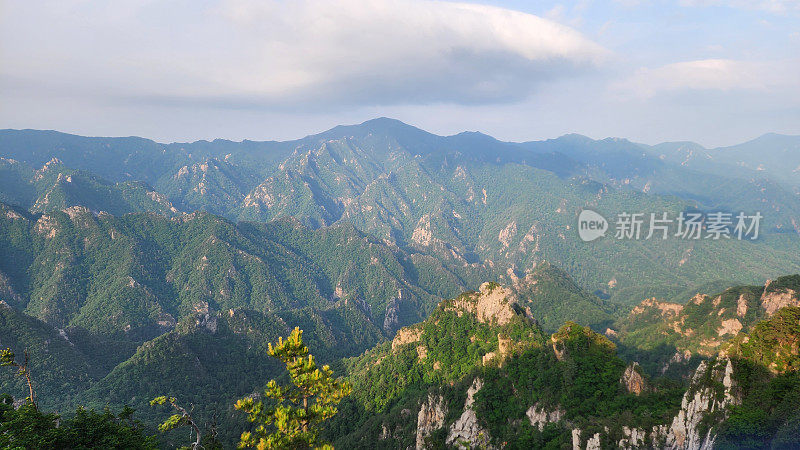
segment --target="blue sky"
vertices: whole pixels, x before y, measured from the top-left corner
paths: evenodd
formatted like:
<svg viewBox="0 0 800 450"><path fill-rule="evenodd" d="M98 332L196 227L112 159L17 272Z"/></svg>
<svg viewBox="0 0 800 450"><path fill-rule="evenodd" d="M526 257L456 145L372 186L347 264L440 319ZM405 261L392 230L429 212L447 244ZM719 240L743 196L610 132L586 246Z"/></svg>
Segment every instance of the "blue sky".
<svg viewBox="0 0 800 450"><path fill-rule="evenodd" d="M386 115L443 135L474 129L508 140L543 139L575 131L596 138L615 136L651 143L673 140L692 140L707 146L734 144L768 132L800 134L800 0L624 0L564 2L480 1L461 3L414 0L201 0L120 0L113 2L82 0L1 0L0 5L0 128L45 128L90 135L138 135L165 141L208 139L290 139L338 125Z"/></svg>

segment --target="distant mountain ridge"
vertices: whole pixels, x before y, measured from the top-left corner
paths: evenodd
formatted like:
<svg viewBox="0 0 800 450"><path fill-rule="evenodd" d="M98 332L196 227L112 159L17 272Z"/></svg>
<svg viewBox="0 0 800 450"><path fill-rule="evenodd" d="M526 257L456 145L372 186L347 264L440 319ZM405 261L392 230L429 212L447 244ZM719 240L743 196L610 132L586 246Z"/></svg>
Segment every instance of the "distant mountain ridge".
<svg viewBox="0 0 800 450"><path fill-rule="evenodd" d="M760 286L735 286L718 293L698 293L684 303L675 303L660 301L654 298L644 300L632 309L628 315L618 320L609 333L623 343L640 348L652 349L664 344L674 346L677 357L686 352L708 357L718 354L727 342L740 333L749 333L755 324L772 317L778 310L788 307L800 307L800 275L790 275L771 280Z"/></svg>
<svg viewBox="0 0 800 450"><path fill-rule="evenodd" d="M86 138L54 132L2 130L0 141L0 200L36 212L55 212L74 205L117 214L140 211L177 215L202 209L232 220L267 221L290 216L309 226L320 227L347 222L366 233L411 252L429 255L457 272L476 264L491 278L507 282L509 270L522 275L544 260L563 268L582 286L624 303L637 302L644 296L665 296L716 279L726 279L729 266L749 253L736 281L750 283L800 268L800 259L787 249L799 248L797 231L800 227L800 195L769 169L761 171L742 168L730 171L726 162L709 169L702 165L682 165L682 156L670 156L665 144L652 147L614 138L596 141L576 134L540 142L506 143L474 131L441 137L392 119L379 118L356 125L341 126L294 141L266 142L213 140L182 144L159 144L142 138ZM676 213L686 209L763 212L764 242L754 247L736 243L715 244L719 261L711 263L707 242L667 242L667 249L653 248L644 242L605 242L593 249L600 261L614 259L623 252L633 259L614 270L587 257L587 247L574 238L575 214L586 206L612 215L625 210L648 212L655 208ZM633 272L646 268L653 280L634 283ZM784 141L793 142L794 137L784 137L775 151L786 158ZM49 161L50 178L37 175ZM670 269L666 270L654 258L661 258ZM769 145L774 139L766 139L758 145ZM750 265L755 258L767 263ZM710 270L702 279L695 274Z"/></svg>

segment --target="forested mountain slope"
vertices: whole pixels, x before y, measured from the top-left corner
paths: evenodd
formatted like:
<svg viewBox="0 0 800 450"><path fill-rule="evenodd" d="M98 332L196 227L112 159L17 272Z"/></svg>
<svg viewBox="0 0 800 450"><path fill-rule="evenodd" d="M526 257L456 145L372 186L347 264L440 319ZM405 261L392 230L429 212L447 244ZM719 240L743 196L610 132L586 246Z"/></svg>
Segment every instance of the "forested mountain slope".
<svg viewBox="0 0 800 450"><path fill-rule="evenodd" d="M654 298L644 300L625 317L621 318L607 331L608 335L622 344L626 350L633 352L633 358L647 356L648 360L641 363L652 373L665 372L671 368L685 366L692 355L711 357L722 351L733 338L752 331L755 325L761 321L772 318L781 308L800 306L800 276L792 275L769 280L763 286L735 286L718 293L696 294L684 304L661 301Z"/></svg>
<svg viewBox="0 0 800 450"><path fill-rule="evenodd" d="M800 289L796 275L757 285L780 274L800 272L800 202L792 174L774 163L779 157L791 161L792 137L770 137L743 146L764 152L764 168L741 159L743 150L707 150L688 143L647 146L620 139L593 140L576 134L541 142L507 143L479 133L438 136L390 119L379 119L288 142L208 141L164 145L140 138L87 138L54 132L2 130L0 140L0 345L30 354L42 407L65 411L82 404L94 407L133 405L150 425L159 418L147 400L165 393L197 406L198 417L224 423L222 438L231 443L245 426L231 405L236 398L262 390L265 381L282 373L263 346L299 325L313 354L349 376L357 388L328 434L344 449L379 442L389 448L441 443L507 446L671 445L680 448L741 437L761 444L793 439L782 413L795 403L796 353L792 320ZM588 207L612 221L621 213L742 212L763 214L759 239L679 239L628 239L580 240L576 229L578 213ZM20 397L26 387L8 371L0 373L2 389ZM760 413L758 435L741 424ZM777 401L756 396L765 388Z"/></svg>
<svg viewBox="0 0 800 450"><path fill-rule="evenodd" d="M602 292L618 303L635 303L647 296L671 296L698 285L735 276L738 283L754 283L778 274L800 270L798 227L800 220L800 198L794 186L773 163L763 170L749 166L730 171L724 160L712 166L684 164L670 144L652 147L620 139L593 140L576 134L541 142L506 143L479 133L438 136L394 120L382 118L286 142L219 141L164 145L139 138L91 138L33 130L5 130L0 133L0 168L6 176L0 184L0 199L33 212L56 212L75 205L116 214L134 211L150 211L173 216L201 209L235 220L267 221L290 216L313 228L345 223L409 252L433 257L454 273L476 264L489 278L511 283L510 270L520 277L545 260L565 269L583 289ZM578 212L587 206L604 214L611 221L621 212L668 212L672 218L687 210L762 213L761 238L753 242L709 242L674 239L659 243L606 239L589 246L576 238L575 225ZM759 140L759 152L769 161L788 155L793 137Z"/></svg>
<svg viewBox="0 0 800 450"><path fill-rule="evenodd" d="M789 448L800 443L796 409L800 404L800 380L797 370L797 307L783 306L768 320L757 322L750 335L729 336L727 351L684 368L684 375L649 375L628 355L623 358L612 340L570 321L548 337L522 308L510 290L486 283L480 290L442 303L424 323L401 329L391 344L385 344L347 362L349 378L356 388L328 433L341 448L595 448L651 448L694 449L745 445L749 448Z"/></svg>

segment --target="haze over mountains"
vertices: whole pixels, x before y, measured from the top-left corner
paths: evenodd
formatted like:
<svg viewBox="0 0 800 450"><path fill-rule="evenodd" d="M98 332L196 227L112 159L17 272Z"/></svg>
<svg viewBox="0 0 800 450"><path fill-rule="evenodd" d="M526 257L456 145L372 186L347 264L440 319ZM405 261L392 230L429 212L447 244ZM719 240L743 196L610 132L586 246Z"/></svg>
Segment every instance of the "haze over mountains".
<svg viewBox="0 0 800 450"><path fill-rule="evenodd" d="M438 349L463 347L463 359L445 361L448 373L413 381L379 406L381 422L359 415L381 402L376 398L358 397L350 422L340 424L350 437L333 436L351 445L376 436L389 421L401 427L385 436L405 444L420 437L401 410L421 400L421 392L449 381L469 385L490 352L503 359L506 334L515 336L518 353L549 347L546 335L560 330L564 342L576 339L611 362L606 375L618 380L628 361L638 361L650 377L677 355L683 365L676 378L688 376L691 357L713 358L727 341L777 313L763 305L765 280L800 272L800 136L766 135L738 146L710 149L684 142L650 146L614 138L595 140L575 134L538 142L507 143L476 132L440 137L392 119L381 118L286 142L223 141L163 144L140 138L88 138L50 131L1 130L0 144L0 343L32 350L43 405L55 408L133 404L150 421L147 399L168 392L195 403L208 418L218 410L232 423L231 399L251 393L277 374L278 366L264 358L264 346L297 325L304 329L311 351L354 377L391 377L397 372L412 379L423 368L433 373ZM759 239L603 239L587 244L575 230L581 208L592 208L611 220L619 213L760 212L763 216ZM485 294L487 281L501 283L503 295L489 314L470 310L469 323L454 319L447 308L465 290ZM395 354L388 347L398 330L423 322L428 360L415 348ZM663 422L677 414L685 388L673 387L647 401L664 402ZM454 321L448 332L474 325L483 338L478 345L466 333L433 332L431 314ZM781 307L795 305L800 287L792 277L779 282ZM650 434L668 439L653 420L639 417L630 426L646 426ZM376 375L367 368L383 357L394 366ZM23 386L2 372L2 386L18 392ZM497 420L489 435L515 433ZM571 420L586 415L575 406L563 405ZM536 364L550 364L556 355L535 353ZM596 420L576 421L586 431L600 426ZM748 312L734 312L741 296ZM587 327L561 329L568 320ZM598 334L607 332L620 349ZM498 314L510 323L491 323ZM232 439L241 423L226 431ZM617 401L613 391L603 401Z"/></svg>
<svg viewBox="0 0 800 450"><path fill-rule="evenodd" d="M576 134L541 142L505 143L475 132L446 137L436 136L392 119L376 119L359 125L339 127L292 142L200 141L189 144L160 144L140 138L86 138L51 132L5 130L0 135L2 183L0 194L3 201L36 212L51 212L78 205L114 214L147 211L176 215L201 209L232 220L267 221L288 215L313 228L345 222L370 235L409 251L433 256L465 279L475 266L499 276L520 275L544 259L566 269L585 288L602 291L624 302L637 300L640 278L634 288L628 266L648 271L648 293L662 293L666 285L687 287L713 279L728 279L730 264L737 264L738 281L756 282L797 266L798 259L792 251L800 224L800 173L786 168L800 165L799 137L769 135L732 148L708 150L692 143L667 143L649 147L620 139L593 140ZM714 263L704 242L667 242L654 248L643 242L607 242L589 247L574 238L575 213L587 205L612 216L620 212L676 212L688 209L758 212L764 214L763 239L755 244L714 242ZM612 269L592 261L613 259L622 267ZM758 255L760 262L752 266L739 252ZM596 258L580 257L590 251Z"/></svg>

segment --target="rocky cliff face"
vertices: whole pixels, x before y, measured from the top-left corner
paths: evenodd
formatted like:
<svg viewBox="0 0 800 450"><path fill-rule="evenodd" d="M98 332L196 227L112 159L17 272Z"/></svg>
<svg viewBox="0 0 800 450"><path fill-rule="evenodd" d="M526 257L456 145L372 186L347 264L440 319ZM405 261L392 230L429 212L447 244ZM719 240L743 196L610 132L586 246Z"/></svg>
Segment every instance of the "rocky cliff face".
<svg viewBox="0 0 800 450"><path fill-rule="evenodd" d="M670 319L679 315L683 309L683 305L672 303L659 301L654 298L644 300L630 311L630 316L657 315L664 319Z"/></svg>
<svg viewBox="0 0 800 450"><path fill-rule="evenodd" d="M652 299L645 300L635 307L628 316L614 324L618 332L616 339L623 343L630 337L635 335L635 339L647 339L652 342L663 342L675 346L676 350L706 357L714 357L725 343L742 331L747 332L758 321L773 314L778 308L800 301L794 291L785 286L789 283L784 279L779 279L771 288L769 281L765 287L753 286L736 286L714 295L697 294L684 305L662 302Z"/></svg>
<svg viewBox="0 0 800 450"><path fill-rule="evenodd" d="M489 443L489 432L479 425L477 415L473 408L474 400L474 396L483 386L483 380L476 378L468 390L463 412L461 416L450 427L446 443L460 449L483 448L494 448Z"/></svg>
<svg viewBox="0 0 800 450"><path fill-rule="evenodd" d="M476 377L468 389L466 399L461 416L449 426L446 440L446 444L461 449L484 448L492 448L488 431L479 425L477 416L473 407L475 394L483 387L483 380ZM444 398L439 394L429 394L421 405L418 414L416 436L416 450L429 448L431 443L426 441L433 431L440 429L444 426L448 408Z"/></svg>
<svg viewBox="0 0 800 450"><path fill-rule="evenodd" d="M718 427L726 418L730 406L740 403L740 390L733 379L734 365L727 357L702 362L696 369L684 394L678 411L670 421L648 428L636 428L629 423L621 423L617 426L608 426L602 430L584 429L567 418L567 411L559 406L547 406L537 403L528 408L525 414L531 425L541 431L549 424L555 423L571 431L573 450L592 450L604 448L660 448L674 450L705 450L713 448ZM467 390L466 399L458 419L446 421L447 409L460 409L461 405L447 404L441 394L429 394L424 398L419 410L416 433L416 449L429 448L432 431L446 429L445 445L460 449L490 448L492 444L490 433L482 424L482 419L474 408L476 394L483 388L486 380L475 378ZM636 395L642 395L653 389L635 362L626 367L619 381L624 389ZM566 349L557 344L562 342L557 333L552 339L556 353L560 350L563 358L567 358ZM403 329L408 331L399 335L400 339L418 339L410 329ZM606 343L604 338L597 334L596 339L602 339L597 345ZM567 326L566 331L575 331Z"/></svg>
<svg viewBox="0 0 800 450"><path fill-rule="evenodd" d="M455 312L459 317L466 314L475 316L480 323L498 326L506 325L515 317L522 316L531 323L535 323L534 319L520 307L511 291L493 283L483 283L478 292L467 293L444 304L445 311ZM422 327L418 325L407 327L398 330L392 342L392 349L396 350L401 346L419 341L422 333ZM399 304L403 297L402 291L398 291L398 298L392 300L384 326L391 326L397 322L391 319L397 314L390 311L393 305ZM510 342L506 339L500 342L499 355L510 352Z"/></svg>
<svg viewBox="0 0 800 450"><path fill-rule="evenodd" d="M628 392L638 396L649 389L649 387L646 381L642 375L638 363L634 362L627 367L620 380L620 382Z"/></svg>
<svg viewBox="0 0 800 450"><path fill-rule="evenodd" d="M399 323L399 315L401 303L406 300L407 294L404 297L403 289L398 289L397 296L392 298L388 303L384 318L383 329L388 334L396 330Z"/></svg>
<svg viewBox="0 0 800 450"><path fill-rule="evenodd" d="M525 347L526 343L521 343L510 338L506 332L515 326L529 327L529 336L531 340L527 344L535 342L540 331L534 318L519 305L514 294L496 283L483 283L478 292L467 292L454 299L442 302L437 310L426 322L398 329L392 341L391 348L394 353L401 351L404 346L415 345L420 361L426 359L430 349L425 346L431 343L422 338L427 323L437 327L444 314L458 317L473 317L478 322L478 326L497 334L497 348L480 355L482 365L502 365L509 356ZM477 338L473 334L472 341ZM402 292L397 297L402 298ZM439 369L434 365L434 371Z"/></svg>
<svg viewBox="0 0 800 450"><path fill-rule="evenodd" d="M517 303L511 291L496 284L492 283L483 283L480 287L479 292L471 294L466 294L454 301L451 307L460 313L469 313L475 315L480 323L493 323L501 326L507 324L518 314L514 307Z"/></svg>
<svg viewBox="0 0 800 450"><path fill-rule="evenodd" d="M712 448L715 440L715 427L725 416L728 406L739 403L732 377L734 368L729 358L707 362L702 362L695 372L689 388L683 398L680 409L670 424L655 426L649 430L623 425L620 438L619 431L612 433L607 429L602 433L587 434L577 428L572 429L573 450L599 450L610 442L615 442L617 448L630 449L648 447L675 450L707 450ZM481 426L473 406L475 394L483 387L483 380L477 377L467 391L467 396L461 416L449 426L446 444L460 449L491 448L489 432ZM425 439L434 431L446 426L445 419L448 409L441 395L429 394L420 407L417 423L416 449L427 449ZM566 412L561 408L548 409L536 403L528 409L526 414L532 426L542 430L546 424L563 422ZM648 388L633 364L626 369L632 392L641 392ZM704 423L705 417L712 417L710 429Z"/></svg>
<svg viewBox="0 0 800 450"><path fill-rule="evenodd" d="M511 354L513 344L512 340L498 333L498 350L486 353L482 358L483 365L487 365L495 362L502 367L505 358Z"/></svg>
<svg viewBox="0 0 800 450"><path fill-rule="evenodd" d="M399 330L395 336L392 342L392 350L395 351L402 346L408 344L416 342L420 340L422 333L422 328L418 326L408 327Z"/></svg>
<svg viewBox="0 0 800 450"><path fill-rule="evenodd" d="M417 420L416 445L416 450L421 450L426 448L425 439L434 431L441 428L444 424L444 420L447 413L447 407L442 395L429 394L425 401L421 405Z"/></svg>
<svg viewBox="0 0 800 450"><path fill-rule="evenodd" d="M800 294L794 290L787 287L777 288L773 288L773 280L768 280L765 285L764 292L760 299L762 308L764 308L767 316L771 316L778 310L786 306L800 306Z"/></svg>
<svg viewBox="0 0 800 450"><path fill-rule="evenodd" d="M526 414L532 426L537 427L541 432L547 423L558 423L567 413L560 407L550 410L543 407L538 403L536 403L527 410Z"/></svg>
<svg viewBox="0 0 800 450"><path fill-rule="evenodd" d="M715 427L725 418L727 407L739 403L736 386L732 378L733 372L733 365L729 359L720 359L701 363L695 372L689 388L682 399L681 408L670 424L657 426L649 430L622 426L622 438L616 441L616 447L627 449L647 447L675 450L707 450L712 449L716 438ZM581 429L572 429L573 449L600 449L603 438L610 438L599 433L583 438ZM712 418L710 428L703 420L708 417Z"/></svg>
<svg viewBox="0 0 800 450"><path fill-rule="evenodd" d="M688 351L694 354L709 357L717 355L723 345L741 332L748 332L758 321L772 317L781 309L790 306L800 306L800 275L792 275L766 281L765 286L735 286L713 295L697 294L684 305L659 301L655 299L648 299L635 306L627 317L615 323L615 338L623 343L629 335L636 334L638 339L646 337L653 341L668 341L680 352Z"/></svg>
<svg viewBox="0 0 800 450"><path fill-rule="evenodd" d="M755 349L773 355L775 346L748 345L747 336L739 332L739 353L718 354L704 362L690 350L666 351L659 355L668 365L661 367L661 360L643 360L655 374L680 364L679 378L687 384L652 382L635 361L636 353L623 358L612 340L575 322L568 322L548 339L526 317L524 310L500 286L487 284L479 290L443 302L425 323L399 330L390 351L386 346L372 357L380 364L411 361L426 373L447 375L451 378L433 381L404 400L410 409L405 422L397 416L397 407L385 414L392 419L366 430L374 439L395 440L400 447L435 448L473 448L565 445L574 449L653 448L676 450L706 450L740 436L723 425L731 413L737 414L730 424L739 424L740 412L729 407L743 402L755 389L750 381L737 387L733 371L740 369L738 361ZM784 330L778 340L785 352L797 356L796 337L800 308L786 307L774 313L771 326L753 325L753 315L766 313L760 302L763 290L759 285L728 289L718 296L696 296L688 305L675 307L656 301L643 302L637 315L652 315L654 325L660 325L666 316L681 329L718 337L717 326L738 320L755 330L752 335L775 341L773 330ZM444 372L458 366L446 356L460 352L469 356L470 371ZM632 403L654 405L646 413L626 405L634 395L642 397ZM590 403L592 393L605 392L602 402ZM772 291L794 286L783 280ZM508 312L513 313L505 326L498 325ZM586 386L586 391L574 390L572 386ZM559 390L562 380L572 384ZM763 361L760 353L751 361ZM507 416L498 417L500 407ZM413 417L418 412L415 430Z"/></svg>
<svg viewBox="0 0 800 450"><path fill-rule="evenodd" d="M712 448L715 438L713 427L705 431L701 425L702 419L708 415L720 411L724 416L726 408L730 405L739 403L734 393L734 384L732 379L733 365L729 359L723 359L708 363L704 361L696 371L689 389L682 400L681 409L669 428L666 438L667 447L673 449L699 450ZM721 392L714 387L714 382L721 382L723 387Z"/></svg>

